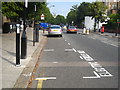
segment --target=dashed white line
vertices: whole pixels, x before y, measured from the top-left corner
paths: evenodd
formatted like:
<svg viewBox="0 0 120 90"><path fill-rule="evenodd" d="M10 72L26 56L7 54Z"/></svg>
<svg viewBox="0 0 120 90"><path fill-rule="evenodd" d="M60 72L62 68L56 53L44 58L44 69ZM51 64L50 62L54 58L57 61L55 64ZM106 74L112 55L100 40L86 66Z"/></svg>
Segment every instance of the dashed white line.
<svg viewBox="0 0 120 90"><path fill-rule="evenodd" d="M73 49L65 49L65 51L73 51Z"/></svg>
<svg viewBox="0 0 120 90"><path fill-rule="evenodd" d="M54 49L46 49L43 51L54 51Z"/></svg>
<svg viewBox="0 0 120 90"><path fill-rule="evenodd" d="M59 63L57 62L51 62L54 63Z"/></svg>

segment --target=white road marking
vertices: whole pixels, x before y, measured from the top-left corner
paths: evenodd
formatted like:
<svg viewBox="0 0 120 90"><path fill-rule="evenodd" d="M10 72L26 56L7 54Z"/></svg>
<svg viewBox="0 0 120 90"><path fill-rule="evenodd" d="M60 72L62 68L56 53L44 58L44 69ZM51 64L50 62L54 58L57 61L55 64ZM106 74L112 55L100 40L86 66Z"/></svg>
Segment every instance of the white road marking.
<svg viewBox="0 0 120 90"><path fill-rule="evenodd" d="M51 62L54 63L59 63L57 62Z"/></svg>
<svg viewBox="0 0 120 90"><path fill-rule="evenodd" d="M74 49L73 47L73 51L76 52L78 52Z"/></svg>
<svg viewBox="0 0 120 90"><path fill-rule="evenodd" d="M78 51L78 53L82 54L80 53L85 53L85 51L80 50L76 50Z"/></svg>
<svg viewBox="0 0 120 90"><path fill-rule="evenodd" d="M99 62L88 62L91 66L93 68L101 68L103 67L99 64L97 63Z"/></svg>
<svg viewBox="0 0 120 90"><path fill-rule="evenodd" d="M114 44L112 44L108 42L102 41L103 43L114 46L115 47L120 47Z"/></svg>
<svg viewBox="0 0 120 90"><path fill-rule="evenodd" d="M46 49L43 51L54 51L54 49Z"/></svg>
<svg viewBox="0 0 120 90"><path fill-rule="evenodd" d="M70 45L70 43L67 44Z"/></svg>
<svg viewBox="0 0 120 90"><path fill-rule="evenodd" d="M93 58L91 58L88 54L84 53L80 55L87 61L94 61Z"/></svg>
<svg viewBox="0 0 120 90"><path fill-rule="evenodd" d="M94 61L94 59L88 55L87 53L85 53L85 51L82 51L82 50L77 50L78 53L80 53L81 56L80 56L80 59L85 59L91 66L95 70L94 73L97 77L94 77L92 76L92 77L83 77L83 78L100 78L100 76L102 77L110 77L114 75L110 74L106 69L102 67L102 65L99 64L99 63ZM100 74L98 75L98 74ZM99 75L101 75L99 76ZM95 71L96 71L96 72Z"/></svg>
<svg viewBox="0 0 120 90"><path fill-rule="evenodd" d="M105 68L95 68L94 67L95 71L99 72L99 75L102 77L109 77L114 76L108 72Z"/></svg>
<svg viewBox="0 0 120 90"><path fill-rule="evenodd" d="M83 59L82 55L81 57L80 55L80 59Z"/></svg>
<svg viewBox="0 0 120 90"><path fill-rule="evenodd" d="M84 77L82 78L91 79L102 78L94 71L93 72L96 76Z"/></svg>
<svg viewBox="0 0 120 90"><path fill-rule="evenodd" d="M73 51L73 49L65 49L65 51Z"/></svg>
<svg viewBox="0 0 120 90"><path fill-rule="evenodd" d="M51 79L52 80L57 78L55 77L42 77L34 79L37 80L44 80L45 79L50 80Z"/></svg>

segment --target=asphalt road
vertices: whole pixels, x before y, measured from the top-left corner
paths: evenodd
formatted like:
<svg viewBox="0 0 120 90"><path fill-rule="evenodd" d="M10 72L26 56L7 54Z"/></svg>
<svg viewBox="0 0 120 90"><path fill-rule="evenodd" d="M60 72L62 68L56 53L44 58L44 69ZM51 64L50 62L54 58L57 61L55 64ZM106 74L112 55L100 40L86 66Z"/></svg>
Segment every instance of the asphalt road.
<svg viewBox="0 0 120 90"><path fill-rule="evenodd" d="M64 32L63 35L63 37L59 37L53 36L52 37L48 36L47 38L47 42L43 50L40 60L39 67L36 72L35 77L32 83L31 88L117 88L118 86L118 47L117 40L112 38L104 37L99 35L93 34L88 35L76 34L70 33L68 34Z"/></svg>

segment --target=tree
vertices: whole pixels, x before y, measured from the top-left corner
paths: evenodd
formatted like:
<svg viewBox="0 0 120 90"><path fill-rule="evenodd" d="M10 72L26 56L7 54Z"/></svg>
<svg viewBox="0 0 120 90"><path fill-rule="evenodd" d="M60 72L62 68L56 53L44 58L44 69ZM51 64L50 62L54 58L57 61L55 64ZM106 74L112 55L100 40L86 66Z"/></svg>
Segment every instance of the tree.
<svg viewBox="0 0 120 90"><path fill-rule="evenodd" d="M57 15L55 19L55 23L58 24L66 24L66 20L64 16L60 15Z"/></svg>
<svg viewBox="0 0 120 90"><path fill-rule="evenodd" d="M94 29L95 32L96 30L96 25L98 22L98 28L99 26L99 22L104 22L107 17L105 12L107 8L107 6L106 6L101 2L93 2L91 8L92 14L92 18L95 18Z"/></svg>
<svg viewBox="0 0 120 90"><path fill-rule="evenodd" d="M23 3L21 2L2 2L2 14L7 17L11 19L11 20L15 20L19 17L22 17L24 15L20 12L23 12Z"/></svg>
<svg viewBox="0 0 120 90"><path fill-rule="evenodd" d="M77 22L77 13L78 5L73 5L71 9L70 10L70 11L67 16L67 21L69 25L72 23L73 20L75 22L72 24L76 25L77 24L76 20Z"/></svg>
<svg viewBox="0 0 120 90"><path fill-rule="evenodd" d="M91 9L91 3L87 2L83 2L83 4L82 2L78 8L77 15L77 22L78 26L82 26L83 28L82 23L83 21L84 23L85 16L92 16Z"/></svg>
<svg viewBox="0 0 120 90"><path fill-rule="evenodd" d="M2 14L7 17L11 19L12 21L15 20L13 21L19 20L19 19L24 17L24 9L25 5L24 7L24 2L2 2ZM46 17L46 21L49 22L51 21L52 15L49 10L49 8L47 8L47 3L45 2L28 2L28 7L26 11L26 18L30 20L33 20L34 18L35 6L34 8L35 4L37 7L36 16L36 20L40 20L40 16L43 12L44 13Z"/></svg>
<svg viewBox="0 0 120 90"><path fill-rule="evenodd" d="M84 17L87 16L91 16L92 12L91 14L91 3L86 2L82 2L79 6L77 5L72 6L72 8L68 14L67 17L67 21L69 24L73 21L74 21L74 25L77 25L78 27L82 27L82 22L84 21Z"/></svg>
<svg viewBox="0 0 120 90"><path fill-rule="evenodd" d="M117 19L119 19L120 21L120 14L116 13L118 14L110 14L109 16L110 20L109 20L107 25L108 27L108 28L112 29L116 29L117 25Z"/></svg>

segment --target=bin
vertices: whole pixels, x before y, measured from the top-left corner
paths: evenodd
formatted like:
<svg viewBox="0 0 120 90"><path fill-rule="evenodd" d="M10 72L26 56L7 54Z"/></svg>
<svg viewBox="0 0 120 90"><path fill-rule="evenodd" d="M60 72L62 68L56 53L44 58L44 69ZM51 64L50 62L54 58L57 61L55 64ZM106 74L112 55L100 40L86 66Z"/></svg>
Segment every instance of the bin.
<svg viewBox="0 0 120 90"><path fill-rule="evenodd" d="M3 27L3 33L9 33L10 31L10 23L4 23L2 29Z"/></svg>

